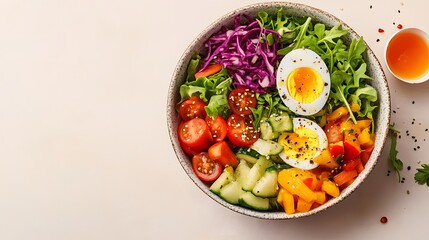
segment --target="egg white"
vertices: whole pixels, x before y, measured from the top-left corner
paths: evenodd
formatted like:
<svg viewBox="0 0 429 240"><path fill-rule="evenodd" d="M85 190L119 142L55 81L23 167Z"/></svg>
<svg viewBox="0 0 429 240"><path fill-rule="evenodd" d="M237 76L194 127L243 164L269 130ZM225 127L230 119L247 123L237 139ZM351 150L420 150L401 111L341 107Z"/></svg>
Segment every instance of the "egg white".
<svg viewBox="0 0 429 240"><path fill-rule="evenodd" d="M315 168L319 165L313 159L319 156L323 149L327 148L328 144L327 136L321 127L317 123L305 118L293 118L293 127L294 131L299 128L302 127L306 128L312 131L317 134L319 142L318 148L316 152L311 159L301 160L286 155L284 151L279 154L280 158L286 163L294 167L299 168L305 170L310 170Z"/></svg>
<svg viewBox="0 0 429 240"><path fill-rule="evenodd" d="M305 116L313 115L321 110L324 106L329 96L331 83L329 71L325 63L317 53L309 49L297 49L290 52L284 56L279 65L276 77L276 84L281 98L285 105L292 111L297 114ZM323 82L323 88L321 94L313 101L308 103L304 103L296 100L288 91L286 82L290 73L296 69L303 67L311 68L320 74Z"/></svg>

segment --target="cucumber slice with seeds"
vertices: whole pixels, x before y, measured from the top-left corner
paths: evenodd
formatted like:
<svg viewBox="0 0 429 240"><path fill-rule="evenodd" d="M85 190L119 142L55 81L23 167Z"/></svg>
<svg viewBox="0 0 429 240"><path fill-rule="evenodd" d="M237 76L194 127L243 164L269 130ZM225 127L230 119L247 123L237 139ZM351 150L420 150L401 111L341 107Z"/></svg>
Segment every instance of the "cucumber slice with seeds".
<svg viewBox="0 0 429 240"><path fill-rule="evenodd" d="M229 184L231 181L235 180L233 167L229 166L225 168L222 173L218 178L210 187L210 191L216 194L219 194L222 188Z"/></svg>
<svg viewBox="0 0 429 240"><path fill-rule="evenodd" d="M273 131L278 132L289 132L293 131L293 124L292 119L287 113L283 113L279 115L272 115L268 120L272 127Z"/></svg>
<svg viewBox="0 0 429 240"><path fill-rule="evenodd" d="M278 132L273 131L272 127L270 123L266 121L260 123L260 128L261 138L265 140L270 140L275 139L279 137L280 133Z"/></svg>
<svg viewBox="0 0 429 240"><path fill-rule="evenodd" d="M249 173L251 168L246 160L240 160L240 162L237 167L235 171L235 177L237 182L242 186L246 178Z"/></svg>
<svg viewBox="0 0 429 240"><path fill-rule="evenodd" d="M278 187L277 180L277 172L275 171L266 171L260 180L258 180L253 189L252 192L255 196L267 198L275 197L277 194Z"/></svg>
<svg viewBox="0 0 429 240"><path fill-rule="evenodd" d="M264 174L266 169L272 165L273 163L265 157L261 157L258 161L258 162L253 165L243 182L243 187L242 185L243 190L248 191L252 191L254 187L257 182Z"/></svg>
<svg viewBox="0 0 429 240"><path fill-rule="evenodd" d="M283 145L280 144L271 140L264 140L260 138L256 141L256 142L251 145L250 148L256 151L260 154L264 156L275 155L277 155L282 152L284 148Z"/></svg>
<svg viewBox="0 0 429 240"><path fill-rule="evenodd" d="M244 192L242 189L240 184L236 181L232 181L221 189L219 195L220 197L229 203L234 204L239 204L239 200L242 195Z"/></svg>
<svg viewBox="0 0 429 240"><path fill-rule="evenodd" d="M264 198L258 197L249 192L244 192L239 199L239 203L243 206L254 209L264 211L266 211L270 209L270 203L268 198Z"/></svg>

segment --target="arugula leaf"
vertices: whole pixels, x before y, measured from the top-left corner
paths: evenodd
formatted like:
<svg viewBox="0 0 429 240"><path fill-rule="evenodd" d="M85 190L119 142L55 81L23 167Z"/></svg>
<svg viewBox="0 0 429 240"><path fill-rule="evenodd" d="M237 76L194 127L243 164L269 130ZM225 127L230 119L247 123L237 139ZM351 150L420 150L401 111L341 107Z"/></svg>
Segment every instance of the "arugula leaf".
<svg viewBox="0 0 429 240"><path fill-rule="evenodd" d="M357 70L353 70L352 68L354 83L353 87L359 87L360 80L363 79L372 79L372 78L366 75L366 63L362 63L358 69Z"/></svg>
<svg viewBox="0 0 429 240"><path fill-rule="evenodd" d="M376 89L370 85L368 84L363 84L360 88L356 89L356 90L351 96L352 101L357 104L362 105L362 101L367 101L371 103L374 102L376 102L378 98Z"/></svg>
<svg viewBox="0 0 429 240"><path fill-rule="evenodd" d="M397 144L397 139L396 137L399 132L395 127L394 129L394 124L391 124L389 127L389 132L391 139L391 143L389 155L390 164L393 168L397 174L398 180L400 182L401 182L401 178L400 171L402 171L403 167L403 162L399 159L397 157L398 152L396 148Z"/></svg>
<svg viewBox="0 0 429 240"><path fill-rule="evenodd" d="M348 33L348 29L342 30L339 29L340 25L341 24L338 24L329 30L325 31L325 36L321 39L319 40L318 44L319 44L325 41L325 42L329 42L335 45L336 43L332 40L339 38L344 35Z"/></svg>
<svg viewBox="0 0 429 240"><path fill-rule="evenodd" d="M356 119L347 100L347 98L349 94L347 90L347 82L349 82L352 77L348 74L342 71L338 70L331 74L331 95L330 95L333 99L333 100L337 102L341 102L347 108L349 113L350 113L349 116L355 124L357 123Z"/></svg>
<svg viewBox="0 0 429 240"><path fill-rule="evenodd" d="M417 172L415 174L414 178L416 183L417 183L421 185L427 184L425 185L429 186L429 164L423 164L422 163L421 168L417 168Z"/></svg>
<svg viewBox="0 0 429 240"><path fill-rule="evenodd" d="M314 25L314 33L317 37L318 39L323 39L325 35L325 25L320 23L318 23ZM322 40L318 40L320 41Z"/></svg>
<svg viewBox="0 0 429 240"><path fill-rule="evenodd" d="M260 123L262 119L264 116L264 106L262 105L258 105L257 108L251 108L252 113L253 117L253 121L254 127L255 129L259 129Z"/></svg>
<svg viewBox="0 0 429 240"><path fill-rule="evenodd" d="M257 101L258 103L256 108L252 109L253 120L255 128L259 128L260 124L260 122L264 117L268 117L275 113L278 114L282 112L288 112L290 115L291 113L290 109L285 106L282 101L277 91L272 93L258 94L256 94Z"/></svg>
<svg viewBox="0 0 429 240"><path fill-rule="evenodd" d="M311 18L309 16L302 26L300 26L300 30L295 40L296 43L293 49L297 49L303 46L305 46L301 43L308 29L311 22Z"/></svg>

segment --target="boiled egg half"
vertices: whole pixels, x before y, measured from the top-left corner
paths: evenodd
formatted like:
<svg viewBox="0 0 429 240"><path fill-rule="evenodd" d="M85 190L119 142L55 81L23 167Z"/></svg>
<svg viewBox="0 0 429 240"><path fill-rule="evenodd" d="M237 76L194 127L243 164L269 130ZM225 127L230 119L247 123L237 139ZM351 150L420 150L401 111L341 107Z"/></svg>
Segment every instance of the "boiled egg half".
<svg viewBox="0 0 429 240"><path fill-rule="evenodd" d="M320 111L324 106L329 96L331 83L328 69L325 63L317 53L309 49L296 49L285 55L281 61L278 68L276 78L276 83L279 94L283 102L289 109L297 114L307 116L312 115Z"/></svg>
<svg viewBox="0 0 429 240"><path fill-rule="evenodd" d="M293 132L285 132L280 135L278 141L284 148L282 152L279 155L282 160L291 166L305 170L315 169L319 165L314 160L322 151L322 150L327 148L328 144L327 136L321 127L317 123L305 118L293 118Z"/></svg>

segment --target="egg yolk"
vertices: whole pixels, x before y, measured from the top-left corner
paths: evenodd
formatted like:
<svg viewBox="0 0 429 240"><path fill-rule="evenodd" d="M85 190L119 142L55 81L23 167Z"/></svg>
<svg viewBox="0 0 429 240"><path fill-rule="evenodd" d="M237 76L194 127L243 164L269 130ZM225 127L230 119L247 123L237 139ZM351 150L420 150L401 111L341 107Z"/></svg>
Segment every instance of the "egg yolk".
<svg viewBox="0 0 429 240"><path fill-rule="evenodd" d="M301 67L293 70L289 75L287 81L287 88L291 96L297 101L303 103L308 103L312 102L318 98L321 94L323 89L323 81L321 75L317 71L312 68L308 67Z"/></svg>
<svg viewBox="0 0 429 240"><path fill-rule="evenodd" d="M284 151L285 155L292 159L301 160L309 160L313 159L319 149L319 139L317 133L305 127L298 127L291 133L286 132L282 134L279 138L278 142L284 147Z"/></svg>

